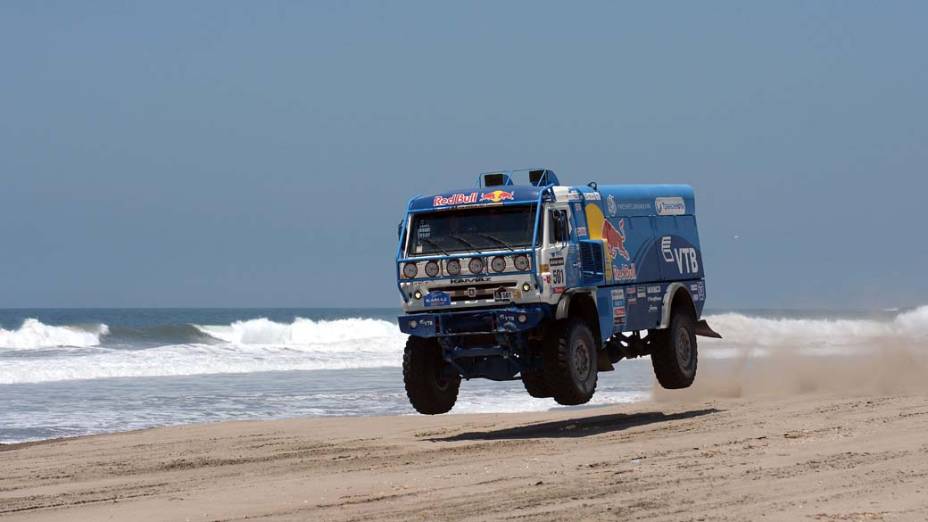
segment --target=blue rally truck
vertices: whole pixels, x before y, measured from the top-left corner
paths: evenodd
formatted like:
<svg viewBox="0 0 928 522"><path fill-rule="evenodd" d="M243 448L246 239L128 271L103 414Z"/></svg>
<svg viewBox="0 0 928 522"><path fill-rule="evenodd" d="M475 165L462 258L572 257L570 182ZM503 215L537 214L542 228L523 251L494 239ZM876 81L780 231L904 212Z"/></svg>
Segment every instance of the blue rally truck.
<svg viewBox="0 0 928 522"><path fill-rule="evenodd" d="M666 389L686 388L694 381L697 365L697 335L719 337L701 318L706 292L692 187L681 185L561 185L551 169L484 173L473 188L411 198L400 226L395 272L405 311L398 324L408 336L403 362L405 388L412 406L422 414L448 413L456 401L461 379L521 380L532 397L553 397L559 404L574 405L589 402L596 388L598 371L610 371L620 359L650 355L657 380Z"/></svg>

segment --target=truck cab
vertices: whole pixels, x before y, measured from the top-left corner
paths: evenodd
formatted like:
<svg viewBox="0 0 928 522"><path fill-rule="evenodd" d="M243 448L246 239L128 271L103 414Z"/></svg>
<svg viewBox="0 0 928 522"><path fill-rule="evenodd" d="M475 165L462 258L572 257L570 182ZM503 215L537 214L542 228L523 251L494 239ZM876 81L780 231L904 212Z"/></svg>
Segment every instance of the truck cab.
<svg viewBox="0 0 928 522"><path fill-rule="evenodd" d="M583 404L593 396L599 371L610 371L620 359L650 355L658 381L667 389L690 386L696 374L697 335L719 336L700 318L707 295L695 217L693 189L684 185L561 185L555 173L547 168L518 171L496 171L479 175L476 187L411 198L400 226L395 271L405 314L398 318L401 330L409 336L404 354L404 379L408 397L416 410L425 414L445 413L453 407L462 378L521 379L530 396L551 397L560 404Z"/></svg>

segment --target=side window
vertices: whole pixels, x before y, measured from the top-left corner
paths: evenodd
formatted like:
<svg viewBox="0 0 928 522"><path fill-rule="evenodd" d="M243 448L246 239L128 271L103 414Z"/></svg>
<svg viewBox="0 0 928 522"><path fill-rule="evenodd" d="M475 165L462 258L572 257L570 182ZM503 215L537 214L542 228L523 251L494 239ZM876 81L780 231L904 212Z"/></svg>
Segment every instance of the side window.
<svg viewBox="0 0 928 522"><path fill-rule="evenodd" d="M550 237L551 243L565 243L570 241L570 235L567 210L552 209L549 212L551 228Z"/></svg>

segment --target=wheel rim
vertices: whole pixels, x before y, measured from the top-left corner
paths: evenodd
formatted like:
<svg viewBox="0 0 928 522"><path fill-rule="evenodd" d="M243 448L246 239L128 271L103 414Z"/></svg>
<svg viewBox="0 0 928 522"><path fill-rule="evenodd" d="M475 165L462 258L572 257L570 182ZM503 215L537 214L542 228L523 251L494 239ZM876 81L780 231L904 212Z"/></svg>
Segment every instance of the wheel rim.
<svg viewBox="0 0 928 522"><path fill-rule="evenodd" d="M681 367L686 368L690 367L692 360L692 346L690 334L686 328L680 328L677 335L676 346L676 354Z"/></svg>
<svg viewBox="0 0 928 522"><path fill-rule="evenodd" d="M577 340L574 344L574 348L573 353L574 357L574 368L579 381L585 381L589 375L591 364L589 351L586 343L581 340Z"/></svg>

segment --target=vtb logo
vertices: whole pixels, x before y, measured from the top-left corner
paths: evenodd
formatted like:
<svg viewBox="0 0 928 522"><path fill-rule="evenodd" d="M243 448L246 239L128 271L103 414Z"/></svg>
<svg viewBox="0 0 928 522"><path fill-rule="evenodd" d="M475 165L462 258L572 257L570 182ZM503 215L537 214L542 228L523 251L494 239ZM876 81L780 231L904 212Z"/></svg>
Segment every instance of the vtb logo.
<svg viewBox="0 0 928 522"><path fill-rule="evenodd" d="M695 248L689 247L684 247L672 248L672 236L663 236L661 239L661 251L664 261L668 263L676 263L679 273L697 274L699 270L697 255Z"/></svg>
<svg viewBox="0 0 928 522"><path fill-rule="evenodd" d="M514 200L514 194L515 193L501 190L495 190L495 191L484 193L483 192L481 196L480 201L490 201L496 203L498 203L504 200Z"/></svg>

